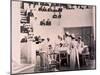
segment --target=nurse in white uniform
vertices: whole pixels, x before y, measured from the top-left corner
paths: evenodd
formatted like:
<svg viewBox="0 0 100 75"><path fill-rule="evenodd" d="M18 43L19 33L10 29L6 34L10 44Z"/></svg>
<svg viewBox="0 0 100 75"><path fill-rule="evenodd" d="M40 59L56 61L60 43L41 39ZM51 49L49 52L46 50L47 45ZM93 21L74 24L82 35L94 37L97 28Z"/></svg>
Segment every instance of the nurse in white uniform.
<svg viewBox="0 0 100 75"><path fill-rule="evenodd" d="M41 63L40 61L41 67L41 69L44 71L46 71L48 67L48 63L49 65L48 60L48 53L49 49L48 45L48 41L45 39L41 44L40 59Z"/></svg>
<svg viewBox="0 0 100 75"><path fill-rule="evenodd" d="M81 36L79 36L78 39L78 51L81 55L82 53L82 52L84 49L84 43L81 39Z"/></svg>
<svg viewBox="0 0 100 75"><path fill-rule="evenodd" d="M78 49L79 55L80 59L79 57L80 66L82 66L84 64L84 60L81 58L83 58L82 53L83 52L85 47L84 43L81 39L81 36L79 36L78 39Z"/></svg>
<svg viewBox="0 0 100 75"><path fill-rule="evenodd" d="M68 49L66 49L68 54L70 54L70 47L71 39L70 34L71 33L67 32L65 34L65 47Z"/></svg>
<svg viewBox="0 0 100 75"><path fill-rule="evenodd" d="M77 46L78 48L78 43L75 38L75 35L73 34L70 36L72 37L71 46L70 59L70 69L73 70L77 67L75 67L76 65L76 61L79 69L79 66L80 68L79 61L78 50Z"/></svg>
<svg viewBox="0 0 100 75"><path fill-rule="evenodd" d="M69 67L70 59L70 49L71 39L70 34L71 33L67 32L65 34L65 38L64 36L65 40L64 46L67 52L67 64Z"/></svg>

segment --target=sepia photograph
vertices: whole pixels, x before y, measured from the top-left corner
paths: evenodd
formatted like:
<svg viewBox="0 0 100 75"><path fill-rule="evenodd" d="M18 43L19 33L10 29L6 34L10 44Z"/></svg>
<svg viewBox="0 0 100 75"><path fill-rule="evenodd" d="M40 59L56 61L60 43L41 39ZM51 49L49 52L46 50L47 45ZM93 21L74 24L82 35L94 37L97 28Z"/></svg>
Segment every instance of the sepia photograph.
<svg viewBox="0 0 100 75"><path fill-rule="evenodd" d="M28 1L16 0L12 0L11 3L11 74L26 74L54 72L71 71L89 70L93 70L96 69L96 7L95 5L91 5L71 4L58 3L46 2Z"/></svg>

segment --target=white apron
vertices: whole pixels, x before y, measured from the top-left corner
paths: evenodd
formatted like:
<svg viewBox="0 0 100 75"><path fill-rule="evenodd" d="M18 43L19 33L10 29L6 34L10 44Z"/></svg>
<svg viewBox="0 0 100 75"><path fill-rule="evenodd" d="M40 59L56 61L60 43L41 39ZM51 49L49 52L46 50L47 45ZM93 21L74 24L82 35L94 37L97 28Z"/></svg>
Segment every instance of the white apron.
<svg viewBox="0 0 100 75"><path fill-rule="evenodd" d="M71 70L75 69L76 62L77 60L78 67L79 69L79 60L78 49L77 48L78 42L74 40L73 39L71 45L72 49L71 47L70 60L70 68Z"/></svg>
<svg viewBox="0 0 100 75"><path fill-rule="evenodd" d="M71 41L71 37L66 37L65 42L65 46L68 54L70 54L70 47Z"/></svg>
<svg viewBox="0 0 100 75"><path fill-rule="evenodd" d="M79 44L78 42L78 50L79 54L82 54L82 52L84 49L84 44L81 40Z"/></svg>

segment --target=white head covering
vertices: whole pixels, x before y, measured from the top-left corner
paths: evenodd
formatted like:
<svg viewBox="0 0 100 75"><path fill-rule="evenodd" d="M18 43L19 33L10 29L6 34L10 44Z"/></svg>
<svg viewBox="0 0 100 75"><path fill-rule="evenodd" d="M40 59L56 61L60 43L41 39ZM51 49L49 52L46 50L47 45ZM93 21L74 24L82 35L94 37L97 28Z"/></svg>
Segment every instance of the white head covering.
<svg viewBox="0 0 100 75"><path fill-rule="evenodd" d="M71 34L72 37L75 38L75 34Z"/></svg>
<svg viewBox="0 0 100 75"><path fill-rule="evenodd" d="M65 34L70 35L70 33L69 32L65 32Z"/></svg>

